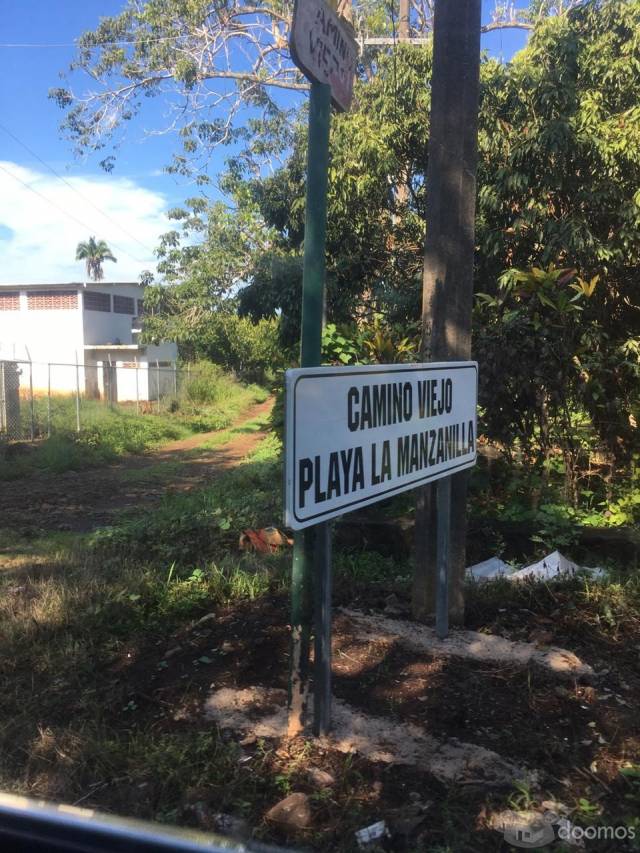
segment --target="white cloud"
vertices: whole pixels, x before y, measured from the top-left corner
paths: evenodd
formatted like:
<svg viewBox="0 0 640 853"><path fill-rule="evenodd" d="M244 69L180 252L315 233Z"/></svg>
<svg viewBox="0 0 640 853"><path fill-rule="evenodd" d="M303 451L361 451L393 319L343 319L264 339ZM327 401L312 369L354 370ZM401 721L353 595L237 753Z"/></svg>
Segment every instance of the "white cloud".
<svg viewBox="0 0 640 853"><path fill-rule="evenodd" d="M84 265L74 259L77 243L92 236L108 242L118 263L104 262L105 281L135 281L144 269L155 270L154 250L160 235L172 227L165 214L168 204L166 199L159 193L148 190L129 179L96 176L86 177L65 177L70 187L50 173L41 172L7 161L0 161L0 283L57 283L84 280ZM65 215L66 210L73 218Z"/></svg>

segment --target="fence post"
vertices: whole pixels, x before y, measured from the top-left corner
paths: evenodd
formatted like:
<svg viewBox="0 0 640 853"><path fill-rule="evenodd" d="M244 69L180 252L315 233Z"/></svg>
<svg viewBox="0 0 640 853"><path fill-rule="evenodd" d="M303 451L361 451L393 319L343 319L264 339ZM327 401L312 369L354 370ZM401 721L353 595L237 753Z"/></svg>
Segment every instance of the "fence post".
<svg viewBox="0 0 640 853"><path fill-rule="evenodd" d="M137 356L134 357L135 365L135 375L136 397L136 414L139 415L140 413L139 387L139 368Z"/></svg>
<svg viewBox="0 0 640 853"><path fill-rule="evenodd" d="M47 389L47 437L50 438L51 434L51 363L47 363L48 382Z"/></svg>
<svg viewBox="0 0 640 853"><path fill-rule="evenodd" d="M178 391L177 368L177 364L174 360L173 366L174 382L174 397L176 397L177 399Z"/></svg>
<svg viewBox="0 0 640 853"><path fill-rule="evenodd" d="M76 430L79 434L81 430L80 411L80 393L79 370L78 353L76 349L75 353L76 381Z"/></svg>
<svg viewBox="0 0 640 853"><path fill-rule="evenodd" d="M156 364L157 386L157 413L160 414L160 372L159 361L160 360L156 359Z"/></svg>
<svg viewBox="0 0 640 853"><path fill-rule="evenodd" d="M108 362L108 368L107 372L108 378L108 392L107 394L109 407L113 409L113 366L110 353L107 354Z"/></svg>
<svg viewBox="0 0 640 853"><path fill-rule="evenodd" d="M26 351L29 363L29 368L30 410L30 431L31 441L34 441L35 437L35 415L34 406L33 381L32 360L28 348L25 346Z"/></svg>

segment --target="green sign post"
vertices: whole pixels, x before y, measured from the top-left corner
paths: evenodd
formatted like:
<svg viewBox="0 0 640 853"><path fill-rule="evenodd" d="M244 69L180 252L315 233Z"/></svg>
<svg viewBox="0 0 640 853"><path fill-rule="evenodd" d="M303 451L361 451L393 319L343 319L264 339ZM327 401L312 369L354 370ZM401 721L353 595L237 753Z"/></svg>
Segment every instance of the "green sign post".
<svg viewBox="0 0 640 853"><path fill-rule="evenodd" d="M301 367L315 367L321 365L321 344L325 294L327 197L331 101L340 109L348 109L351 99L358 48L347 24L322 0L296 0L291 28L290 47L293 59L311 83L309 110L306 204L303 273L301 348ZM326 733L330 725L330 642L331 552L330 531L327 523L322 523L295 534L292 574L291 610L291 667L289 689L289 734L294 735L303 729L308 695L309 653L313 612L315 620L314 730L316 734Z"/></svg>
<svg viewBox="0 0 640 853"><path fill-rule="evenodd" d="M303 279L301 349L301 367L314 367L321 365L321 347L324 299L327 196L331 90L328 84L312 82L310 95ZM292 576L291 611L292 640L289 732L293 734L302 727L307 697L307 682L311 624L311 592L314 557L320 563L320 551L326 552L326 548L319 547L329 539L326 523L295 533ZM315 576L319 572L324 575L330 573L330 565L325 558L322 565L316 565ZM318 716L316 712L315 721L318 728ZM316 673L319 664L316 656Z"/></svg>

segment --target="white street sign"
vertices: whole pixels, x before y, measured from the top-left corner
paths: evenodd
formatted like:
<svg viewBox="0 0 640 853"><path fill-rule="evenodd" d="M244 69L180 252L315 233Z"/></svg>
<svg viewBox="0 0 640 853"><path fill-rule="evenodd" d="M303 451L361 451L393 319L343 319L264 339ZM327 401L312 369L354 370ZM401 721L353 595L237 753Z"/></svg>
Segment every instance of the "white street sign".
<svg viewBox="0 0 640 853"><path fill-rule="evenodd" d="M358 48L352 32L346 22L322 0L296 0L294 9L289 41L291 53L294 62L307 77L313 81L330 85L332 98L336 106L345 111L349 109L352 98L354 80L358 55Z"/></svg>
<svg viewBox="0 0 640 853"><path fill-rule="evenodd" d="M472 466L476 459L477 364L473 362L305 368L286 371L285 524L294 529L302 529Z"/></svg>

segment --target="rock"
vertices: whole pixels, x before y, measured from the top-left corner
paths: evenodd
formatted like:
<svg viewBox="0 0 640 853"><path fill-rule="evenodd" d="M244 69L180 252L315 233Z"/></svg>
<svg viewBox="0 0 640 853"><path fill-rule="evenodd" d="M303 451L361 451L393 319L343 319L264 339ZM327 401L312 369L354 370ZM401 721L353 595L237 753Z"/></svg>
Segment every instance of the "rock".
<svg viewBox="0 0 640 853"><path fill-rule="evenodd" d="M266 812L265 819L276 824L286 831L298 831L307 828L311 822L311 811L308 795L301 792L294 792L279 802Z"/></svg>
<svg viewBox="0 0 640 853"><path fill-rule="evenodd" d="M203 625L212 620L216 619L216 613L209 613L197 620L194 626L196 628Z"/></svg>
<svg viewBox="0 0 640 853"><path fill-rule="evenodd" d="M164 657L167 658L174 656L182 651L182 647L178 645L170 649L165 653Z"/></svg>
<svg viewBox="0 0 640 853"><path fill-rule="evenodd" d="M320 789L330 787L335 784L336 780L332 774L319 768L313 767L308 770L308 779L311 784Z"/></svg>

